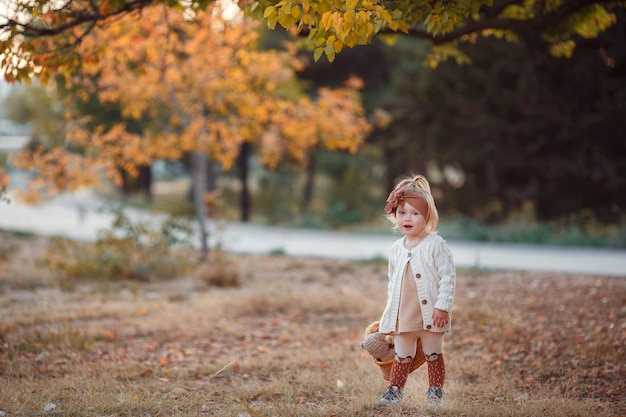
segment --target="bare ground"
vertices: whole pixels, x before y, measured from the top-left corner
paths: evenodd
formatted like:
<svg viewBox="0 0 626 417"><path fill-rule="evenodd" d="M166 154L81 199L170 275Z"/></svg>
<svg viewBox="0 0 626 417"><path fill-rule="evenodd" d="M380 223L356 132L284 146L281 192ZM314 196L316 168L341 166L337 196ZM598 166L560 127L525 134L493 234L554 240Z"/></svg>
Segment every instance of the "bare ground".
<svg viewBox="0 0 626 417"><path fill-rule="evenodd" d="M170 281L149 283L113 282L69 283L59 280L37 262L48 241L44 239L4 239L4 255L0 263L0 408L7 415L167 416L376 416L387 413L394 415L507 416L626 416L626 280L622 278L514 272L457 271L457 299L453 314L453 332L446 338L447 400L442 410L425 409L426 370L421 368L411 375L402 407L382 410L376 403L385 386L379 369L359 346L364 326L379 317L386 293L386 264L277 256L228 256L229 262L237 262L241 285L236 288L211 288L196 274Z"/></svg>

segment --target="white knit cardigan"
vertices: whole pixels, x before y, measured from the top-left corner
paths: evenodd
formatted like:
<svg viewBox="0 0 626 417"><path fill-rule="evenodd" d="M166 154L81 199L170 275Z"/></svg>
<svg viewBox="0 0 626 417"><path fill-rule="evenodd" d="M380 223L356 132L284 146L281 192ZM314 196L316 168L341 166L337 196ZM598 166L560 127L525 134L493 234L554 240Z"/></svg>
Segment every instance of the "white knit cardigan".
<svg viewBox="0 0 626 417"><path fill-rule="evenodd" d="M409 262L418 291L421 309L424 325L424 329L436 332L448 332L451 328L451 318L444 327L434 327L432 316L435 308L446 311L450 313L454 302L454 298L456 275L453 257L444 239L435 234L429 234L415 248L408 250L403 246L404 237L394 242L390 250L388 268L388 293L386 306L381 318L379 331L383 333L395 333L399 309L403 274L407 261Z"/></svg>

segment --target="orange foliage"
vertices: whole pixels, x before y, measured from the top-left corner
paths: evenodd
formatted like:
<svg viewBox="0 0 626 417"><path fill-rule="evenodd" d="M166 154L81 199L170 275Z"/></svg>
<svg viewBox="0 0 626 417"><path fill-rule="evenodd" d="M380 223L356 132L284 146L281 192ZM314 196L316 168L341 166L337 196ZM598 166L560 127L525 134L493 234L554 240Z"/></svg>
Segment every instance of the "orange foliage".
<svg viewBox="0 0 626 417"><path fill-rule="evenodd" d="M10 178L6 170L1 167L0 168L0 190L4 190L3 189L8 187L10 183Z"/></svg>
<svg viewBox="0 0 626 417"><path fill-rule="evenodd" d="M97 181L98 166L90 166L88 161L76 154L67 151L61 148L57 148L45 153L41 147L33 151L24 151L13 158L13 164L18 168L25 168L36 167L38 175L30 184L29 188L20 192L17 196L30 203L36 203L42 195L53 195L62 190L74 191L81 187L94 185Z"/></svg>
<svg viewBox="0 0 626 417"><path fill-rule="evenodd" d="M85 151L84 158L94 161L85 165L62 151L51 152L48 157L62 161L59 168L44 162L46 155L37 153L20 157L21 166L37 166L41 182L51 181L54 189L71 188L95 179L94 170L84 178L70 178L75 174L81 177L86 173L69 170L70 166L92 167L119 183L119 168L136 175L138 166L150 164L154 159L176 159L190 151L202 151L227 169L232 166L244 141L257 147L261 162L275 168L280 160L287 157L304 162L307 149L318 145L355 152L371 128L365 117L358 90L363 83L356 79L349 80L346 87L338 90L322 89L314 101L297 90L296 71L305 64L297 58L295 46L291 45L282 50L258 51L254 23L244 20L224 20L216 9L198 13L194 20L186 20L182 13L159 7L143 9L141 16L128 15L95 32L81 43L79 54L84 57L81 76L68 77L66 81L85 101L95 93L103 103L117 103L126 118L152 122L153 129L140 135L129 132L124 124L87 129L87 118L69 114L68 143Z"/></svg>

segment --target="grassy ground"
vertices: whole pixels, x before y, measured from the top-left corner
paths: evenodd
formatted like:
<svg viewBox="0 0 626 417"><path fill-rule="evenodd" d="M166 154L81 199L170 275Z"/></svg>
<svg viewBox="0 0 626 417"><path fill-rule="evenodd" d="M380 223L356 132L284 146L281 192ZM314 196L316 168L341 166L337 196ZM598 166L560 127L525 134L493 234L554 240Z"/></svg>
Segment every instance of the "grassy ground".
<svg viewBox="0 0 626 417"><path fill-rule="evenodd" d="M0 409L7 416L59 415L64 416L281 416L498 416L595 417L626 416L626 279L533 273L458 271L457 301L453 315L453 332L446 338L447 400L443 409L427 410L425 402L426 368L420 368L410 376L402 406L387 408L376 404L386 387L380 370L359 346L364 327L379 316L384 304L386 284L385 263L300 259L283 256L233 256L231 260L239 263L240 288L211 288L196 274L161 283L62 283L37 263L47 240L15 238L0 257Z"/></svg>

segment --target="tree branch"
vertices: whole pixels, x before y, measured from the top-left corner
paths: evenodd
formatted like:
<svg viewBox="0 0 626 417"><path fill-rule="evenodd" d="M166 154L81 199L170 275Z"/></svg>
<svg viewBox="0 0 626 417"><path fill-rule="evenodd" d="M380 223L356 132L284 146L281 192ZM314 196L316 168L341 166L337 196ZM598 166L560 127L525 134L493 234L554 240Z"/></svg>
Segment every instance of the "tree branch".
<svg viewBox="0 0 626 417"><path fill-rule="evenodd" d="M517 3L518 1L514 0L499 9L498 14L494 14L495 17L482 20L467 22L462 26L448 33L441 35L433 35L422 29L410 29L407 36L419 39L425 39L431 41L435 45L441 45L458 39L465 35L478 32L489 29L502 29L516 31L535 31L542 32L551 27L561 22L568 17L586 7L596 4L609 4L618 3L614 0L568 0L564 2L556 9L549 13L538 16L533 19L526 20L514 19L500 19L496 17L503 11L506 6ZM385 30L384 33L397 33L390 30Z"/></svg>
<svg viewBox="0 0 626 417"><path fill-rule="evenodd" d="M62 13L68 18L66 23L51 27L39 26L32 22L22 23L14 19L9 19L5 22L0 24L0 33L6 32L14 28L21 28L20 33L24 36L33 38L58 35L83 24L88 23L95 24L102 21L136 11L141 10L146 7L159 2L158 0L133 0L135 1L124 2L123 6L106 14L101 14L97 5L94 1L89 1L87 7L72 11L65 11L59 10L55 13ZM72 4L71 0L66 7Z"/></svg>

